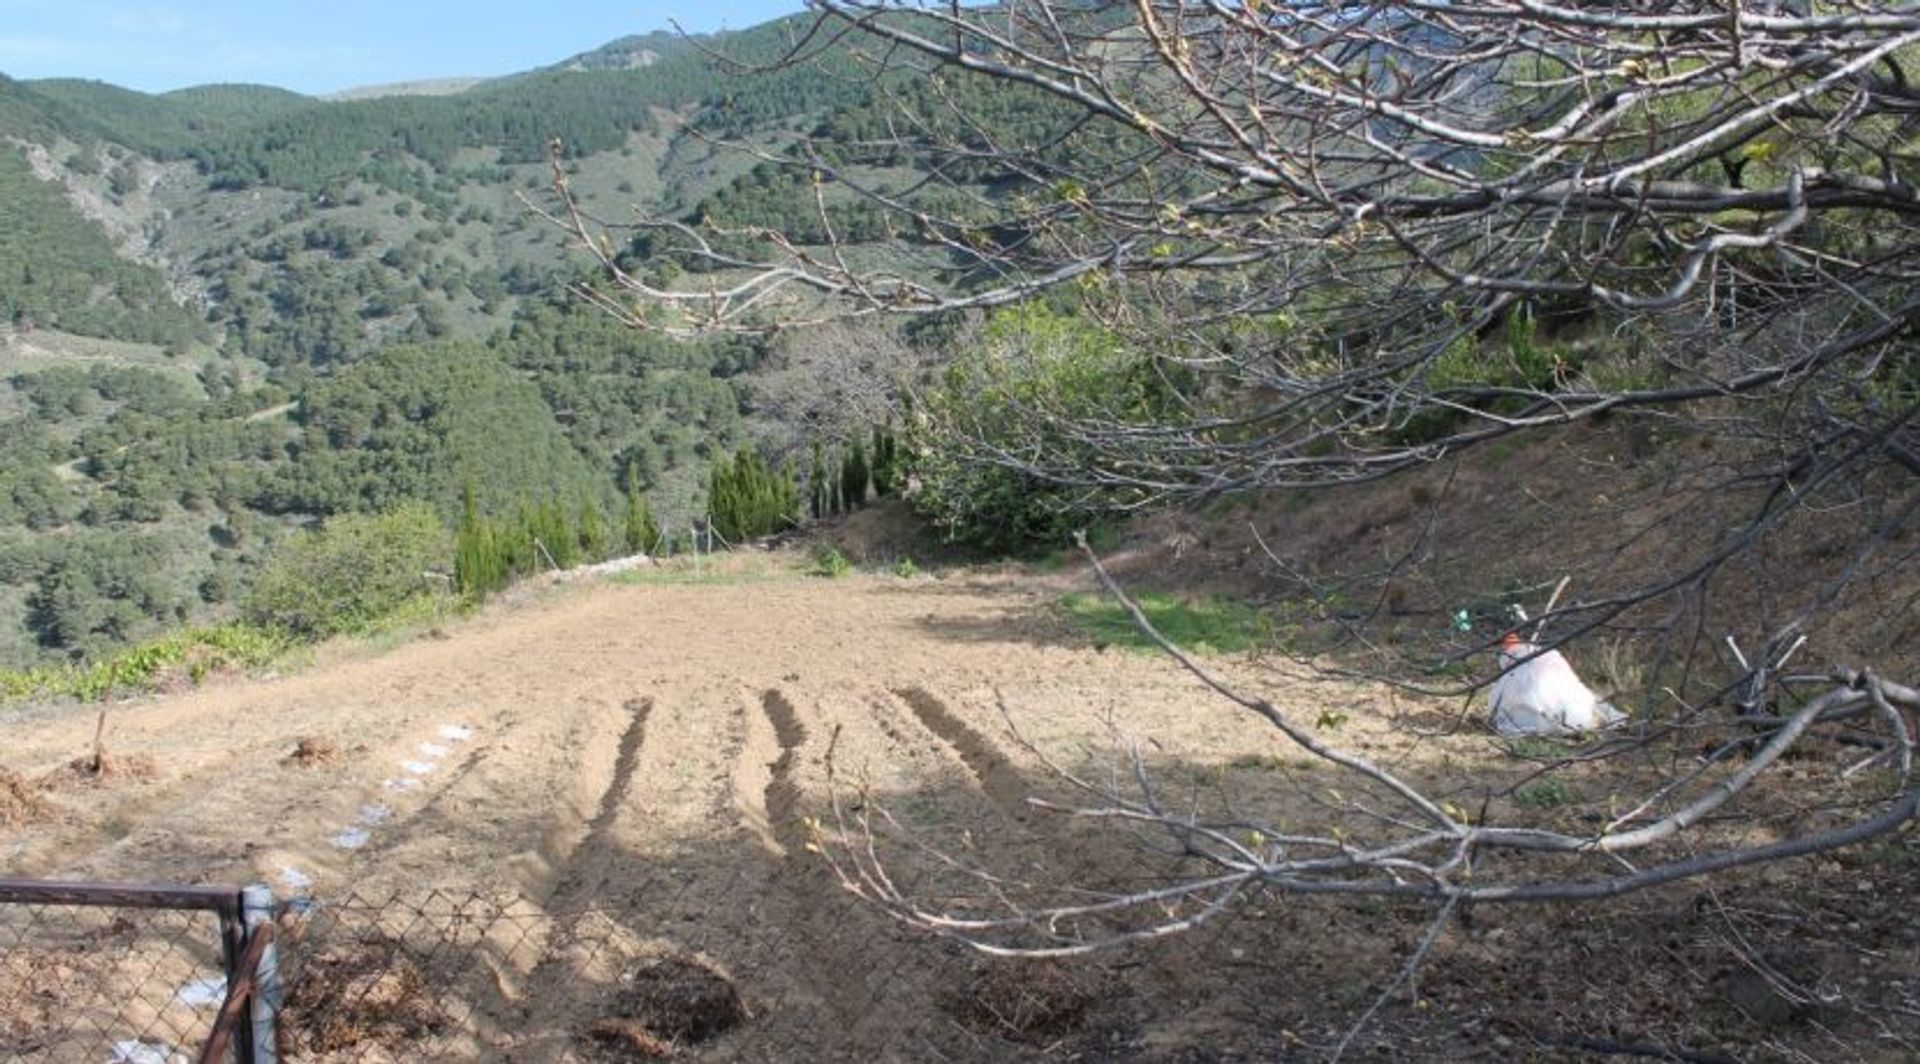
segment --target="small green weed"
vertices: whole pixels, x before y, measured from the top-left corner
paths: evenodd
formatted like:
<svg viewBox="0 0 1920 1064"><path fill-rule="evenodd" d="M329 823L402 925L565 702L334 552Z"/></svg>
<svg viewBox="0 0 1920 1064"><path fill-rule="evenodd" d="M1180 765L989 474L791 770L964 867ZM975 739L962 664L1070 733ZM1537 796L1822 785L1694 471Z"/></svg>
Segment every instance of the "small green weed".
<svg viewBox="0 0 1920 1064"><path fill-rule="evenodd" d="M1543 762L1556 762L1568 757L1572 752L1573 748L1567 744L1547 738L1529 737L1518 737L1510 740L1506 745L1507 753L1511 756L1525 760Z"/></svg>
<svg viewBox="0 0 1920 1064"><path fill-rule="evenodd" d="M836 547L824 544L815 547L813 551L813 567L811 571L815 575L831 578L837 578L845 575L851 571L852 565L845 555Z"/></svg>
<svg viewBox="0 0 1920 1064"><path fill-rule="evenodd" d="M1231 653L1249 650L1263 645L1262 635L1272 632L1259 613L1247 604L1212 596L1197 597L1148 592L1133 597L1156 630L1181 649L1197 653ZM1137 650L1156 649L1150 639L1136 627L1124 609L1109 597L1073 593L1059 603L1066 616L1085 633L1098 641Z"/></svg>
<svg viewBox="0 0 1920 1064"><path fill-rule="evenodd" d="M1520 787L1514 793L1514 801L1523 808L1536 809L1548 809L1570 804L1578 800L1578 795L1562 781L1555 779L1544 779Z"/></svg>
<svg viewBox="0 0 1920 1064"><path fill-rule="evenodd" d="M893 565L892 570L894 576L904 579L911 579L920 575L921 570L911 557L903 557Z"/></svg>

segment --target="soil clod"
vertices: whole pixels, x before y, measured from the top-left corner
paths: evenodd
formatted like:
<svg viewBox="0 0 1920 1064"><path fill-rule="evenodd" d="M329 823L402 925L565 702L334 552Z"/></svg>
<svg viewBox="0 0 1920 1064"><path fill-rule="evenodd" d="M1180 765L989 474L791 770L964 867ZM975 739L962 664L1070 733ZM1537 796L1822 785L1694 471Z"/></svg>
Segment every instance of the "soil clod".
<svg viewBox="0 0 1920 1064"><path fill-rule="evenodd" d="M650 1056L665 1056L676 1046L698 1045L728 1032L748 1019L748 1012L734 984L727 977L701 961L685 956L669 956L646 961L625 979L615 1007L616 1015L597 1021L589 1032L595 1039Z"/></svg>
<svg viewBox="0 0 1920 1064"><path fill-rule="evenodd" d="M396 1051L418 1047L420 1042L439 1032L447 1020L426 977L398 940L377 936L322 946L305 961L288 997L284 1012L284 1030L294 1052L323 1053L377 1046Z"/></svg>
<svg viewBox="0 0 1920 1064"><path fill-rule="evenodd" d="M294 750L282 760L282 764L292 767L311 768L333 765L341 760L342 752L338 744L329 738L317 736L303 736L298 738Z"/></svg>

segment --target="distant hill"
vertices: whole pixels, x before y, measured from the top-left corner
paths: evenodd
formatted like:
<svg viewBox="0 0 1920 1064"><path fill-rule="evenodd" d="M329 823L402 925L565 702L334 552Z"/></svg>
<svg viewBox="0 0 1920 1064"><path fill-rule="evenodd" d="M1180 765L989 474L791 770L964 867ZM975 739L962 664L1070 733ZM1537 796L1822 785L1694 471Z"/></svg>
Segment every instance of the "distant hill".
<svg viewBox="0 0 1920 1064"><path fill-rule="evenodd" d="M449 77L445 78L412 81L357 87L326 94L322 99L332 101L345 101L375 99L394 96L442 96L459 94L489 79L477 77Z"/></svg>
<svg viewBox="0 0 1920 1064"><path fill-rule="evenodd" d="M582 71L603 70L627 70L649 67L663 58L698 45L685 35L668 31L657 31L649 34L623 37L587 52L581 53L545 69Z"/></svg>
<svg viewBox="0 0 1920 1064"><path fill-rule="evenodd" d="M72 79L46 79L23 83L30 92L86 119L88 125L81 128L114 143L148 155L169 156L184 152L204 138L220 135L314 105L314 99L282 89L257 85L206 85L157 95L138 92L101 82Z"/></svg>

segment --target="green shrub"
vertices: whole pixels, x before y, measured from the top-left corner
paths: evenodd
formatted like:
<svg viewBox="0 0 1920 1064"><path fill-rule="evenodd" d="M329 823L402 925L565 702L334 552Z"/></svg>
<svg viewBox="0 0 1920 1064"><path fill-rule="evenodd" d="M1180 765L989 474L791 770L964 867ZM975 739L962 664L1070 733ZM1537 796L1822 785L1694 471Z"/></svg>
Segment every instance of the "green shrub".
<svg viewBox="0 0 1920 1064"><path fill-rule="evenodd" d="M1154 456L1117 454L1070 433L1066 426L1091 423L1149 428L1194 415L1193 409L1178 409L1184 373L1181 367L1135 350L1096 325L1037 305L1002 312L988 325L981 345L956 356L938 385L927 393L908 428L906 454L897 456L886 475L891 482L909 474L919 481L911 503L955 540L995 551L1023 552L1065 544L1072 533L1118 511L1131 499L1125 492L1092 490L1054 479L1138 462L1151 467ZM1008 456L1031 456L1046 468L1029 467Z"/></svg>
<svg viewBox="0 0 1920 1064"><path fill-rule="evenodd" d="M96 700L117 690L144 690L184 669L187 680L198 685L208 674L225 669L256 667L277 659L290 648L285 637L251 625L235 623L211 627L184 629L128 649L107 658L87 664L70 663L23 670L0 670L0 699L9 700L30 697L69 697L84 700Z"/></svg>
<svg viewBox="0 0 1920 1064"><path fill-rule="evenodd" d="M290 541L268 562L247 598L244 613L250 622L308 639L361 630L412 599L438 590L430 571L445 561L447 534L433 510L425 504L407 503L380 515L347 514L329 519L323 527Z"/></svg>

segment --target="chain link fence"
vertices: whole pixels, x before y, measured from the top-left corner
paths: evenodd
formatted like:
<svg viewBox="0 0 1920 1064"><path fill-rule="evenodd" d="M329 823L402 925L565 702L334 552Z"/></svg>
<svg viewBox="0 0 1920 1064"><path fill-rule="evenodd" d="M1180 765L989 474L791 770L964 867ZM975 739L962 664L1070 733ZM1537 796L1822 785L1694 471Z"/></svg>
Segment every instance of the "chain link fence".
<svg viewBox="0 0 1920 1064"><path fill-rule="evenodd" d="M1702 1060L1909 1059L1920 1043L1920 920L1889 924L1887 900L1909 898L1909 865L1890 852L1785 878L1755 877L1710 890L1652 893L1615 906L1483 911L1449 929L1410 984L1396 992L1389 981L1432 914L1416 905L1256 896L1231 917L1183 935L1057 962L990 957L901 925L841 890L818 861L786 861L756 874L717 872L718 860L687 853L603 866L543 897L465 889L354 890L280 902L252 926L235 889L102 887L0 891L0 1061L172 1064L199 1060L324 1062L713 1060L1142 1061L1325 1059L1360 1025L1347 1058L1403 1060L1633 1058ZM245 991L256 972L272 1029L249 1025ZM215 1032L224 1005L232 1038Z"/></svg>
<svg viewBox="0 0 1920 1064"><path fill-rule="evenodd" d="M245 933L245 900L239 888L40 883L0 880L0 1060L104 1061L120 1064L164 1064L199 1059L213 1036L216 1017L227 998L228 978L240 962ZM249 1061L250 1047L235 1047L210 1059Z"/></svg>
<svg viewBox="0 0 1920 1064"><path fill-rule="evenodd" d="M709 875L670 871L644 879L601 884L591 902L557 908L514 894L431 890L397 895L300 898L278 904L263 939L272 938L274 1016L257 1057L245 1022L248 1002L230 1000L229 987L248 989L255 965L237 890L40 884L0 893L0 1060L156 1064L197 1061L627 1060L670 1056L699 1059L1003 1059L1074 1033L1093 1000L1094 982L1053 977L998 983L978 998L978 961L958 947L896 928L870 909L849 903L797 911L776 898L797 884L748 875L717 886ZM795 868L770 878L822 878L824 870ZM215 1037L222 1005L241 1022ZM729 911L726 920L701 918L717 907Z"/></svg>

